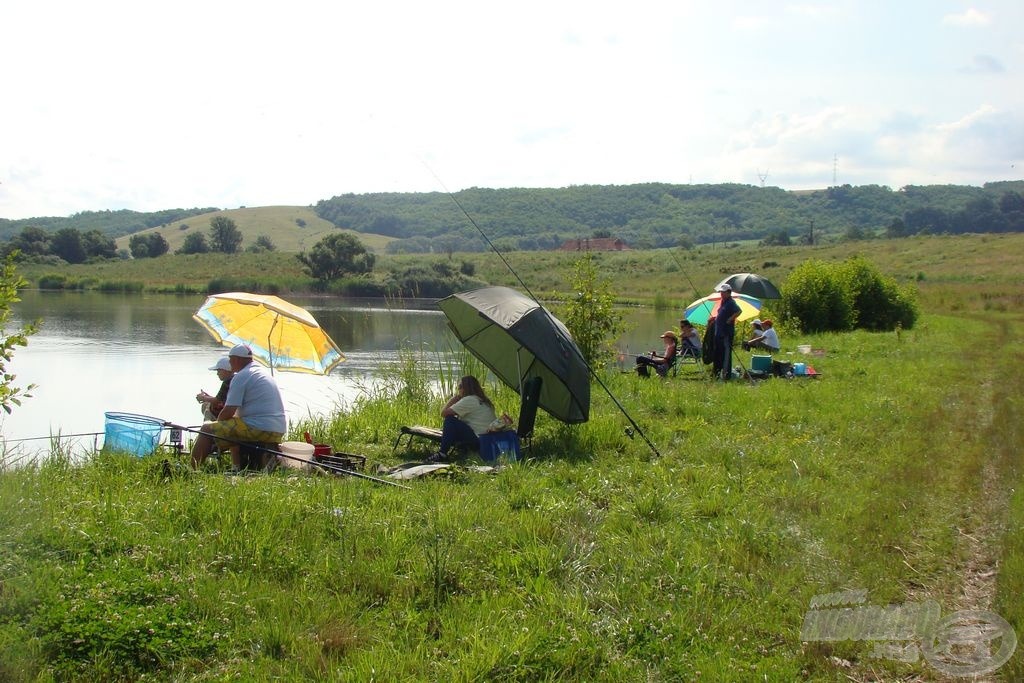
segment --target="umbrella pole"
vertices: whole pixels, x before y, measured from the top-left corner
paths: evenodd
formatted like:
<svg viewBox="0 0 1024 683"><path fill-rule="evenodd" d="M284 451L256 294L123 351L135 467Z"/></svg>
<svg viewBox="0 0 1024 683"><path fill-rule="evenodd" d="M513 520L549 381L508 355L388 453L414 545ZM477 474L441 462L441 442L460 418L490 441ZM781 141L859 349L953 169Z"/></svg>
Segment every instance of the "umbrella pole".
<svg viewBox="0 0 1024 683"><path fill-rule="evenodd" d="M274 329L278 324L280 316L275 314L273 323L268 333L267 342L267 349L270 362L269 365L272 377L274 374L274 363L272 341L271 337Z"/></svg>

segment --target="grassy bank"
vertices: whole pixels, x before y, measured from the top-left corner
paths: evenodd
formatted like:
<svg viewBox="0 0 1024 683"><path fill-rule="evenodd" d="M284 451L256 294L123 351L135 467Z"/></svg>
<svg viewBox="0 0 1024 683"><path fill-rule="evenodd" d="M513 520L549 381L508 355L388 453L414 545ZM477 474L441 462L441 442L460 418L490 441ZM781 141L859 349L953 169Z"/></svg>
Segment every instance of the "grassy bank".
<svg viewBox="0 0 1024 683"><path fill-rule="evenodd" d="M679 308L708 293L713 285L732 272L758 272L781 285L790 271L806 259L844 260L854 255L863 255L902 284L913 283L919 288L926 310L951 311L977 309L1016 310L1024 303L1024 283L1017 274L1024 255L1024 234L943 236L855 242L819 246L759 248L753 245L716 249L704 246L689 252L678 250L634 251L596 254L601 273L612 281L612 290L620 302L634 302ZM62 278L73 286L129 290L204 292L225 286L289 293L313 291L313 282L304 275L294 253L281 251L260 254L165 256L154 259L116 261L61 267L25 264L18 269L33 285L46 276ZM416 264L472 264L477 277L489 283L521 287L506 261L539 298L566 296L576 252L509 252L503 259L492 253L441 255L379 255L376 270L378 280Z"/></svg>
<svg viewBox="0 0 1024 683"><path fill-rule="evenodd" d="M373 680L790 681L943 680L943 671L921 657L906 663L872 641L803 642L800 631L815 595L864 589L867 606L937 601L944 616L965 609L992 610L1024 636L1024 562L1021 361L1024 235L920 239L765 251L742 248L691 253L635 252L599 256L619 299L652 302L660 295L687 301L730 272L756 270L779 282L804 258L841 259L860 252L901 281L917 283L926 313L913 331L786 337L826 351L812 360L822 380L709 383L689 368L664 382L613 372L600 376L615 401L595 382L590 422L568 428L541 414L528 461L495 474L458 473L448 478L416 481L408 492L359 480L304 476L224 477L106 453L78 466L57 454L42 466L0 472L0 681L129 680ZM400 424L436 424L440 398L430 395L427 381L482 370L468 357L460 367L437 367L434 357L405 355L376 393L366 395L346 414L300 426L339 449L369 455L372 464L397 462L391 447ZM572 254L512 254L508 258L536 293L562 291ZM148 282L203 282L214 263L155 259L136 275ZM493 283L516 284L497 258L474 254L478 275ZM1019 652L993 675L1007 681L1024 679L1024 657ZM518 398L502 387L489 387L500 409L513 411ZM618 401L660 453L624 433L630 425ZM246 268L289 278L285 254L276 269Z"/></svg>
<svg viewBox="0 0 1024 683"><path fill-rule="evenodd" d="M720 384L681 375L664 382L611 373L602 379L661 453L623 434L628 421L596 385L591 422L569 429L542 415L529 461L494 475L470 474L413 483L411 492L354 480L297 476L231 478L162 468L159 462L105 455L77 468L60 459L0 476L0 679L7 680L215 680L835 680L940 676L930 664L871 657L873 642L803 643L800 627L814 595L864 588L873 606L934 599L948 612L971 607L995 609L1023 633L1019 591L1024 573L1020 488L1021 394L1006 369L1019 363L1020 315L985 312L963 316L928 314L918 329L900 335L856 333L808 339L827 353L814 361L823 379ZM387 464L398 425L436 420L437 400L428 400L411 362L380 395L366 397L349 415L310 426L319 439ZM1000 670L1010 681L1021 676L1020 654ZM510 392L494 387L499 409L517 405Z"/></svg>

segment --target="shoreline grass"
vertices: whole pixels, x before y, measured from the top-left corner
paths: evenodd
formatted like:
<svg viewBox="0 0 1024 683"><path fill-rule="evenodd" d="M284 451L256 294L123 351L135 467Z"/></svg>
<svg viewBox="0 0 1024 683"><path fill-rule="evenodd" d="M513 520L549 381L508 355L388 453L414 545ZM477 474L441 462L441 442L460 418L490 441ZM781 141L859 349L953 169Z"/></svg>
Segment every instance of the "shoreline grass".
<svg viewBox="0 0 1024 683"><path fill-rule="evenodd" d="M912 331L800 336L826 354L811 361L824 375L818 380L710 383L686 369L663 382L609 370L600 377L615 401L594 384L590 422L570 428L540 414L530 458L493 476L463 471L399 490L358 480L294 475L230 478L104 453L79 464L56 452L45 464L0 470L0 681L129 680L408 680L753 681L944 680L932 662L880 656L875 641L803 642L802 624L815 596L861 589L876 607L935 600L945 616L963 609L992 610L1024 637L1024 512L1020 368L1024 288L1017 271L1023 240L1015 235L873 243L881 270L918 283L925 315ZM454 376L482 369L468 354L447 367L425 355L404 355L381 384L331 420L317 418L294 429L386 465L423 451L390 455L399 424L437 422L436 384L447 391ZM677 266L652 253L602 256L605 269L624 282L618 294L637 301L654 301L654 291L684 291ZM746 270L754 253L734 249L693 265L697 282L720 279L717 269ZM531 255L544 291L558 290L560 260ZM773 251L782 273L803 256L846 258L848 250ZM1003 680L1024 679L1024 655L1018 652L992 675ZM615 403L622 404L662 455L624 432L631 425ZM508 389L487 386L499 408L512 410L519 402ZM632 258L651 270L650 280L627 276Z"/></svg>
<svg viewBox="0 0 1024 683"><path fill-rule="evenodd" d="M542 415L530 460L492 476L469 473L414 483L412 492L336 478L279 475L240 479L190 473L183 468L164 478L159 461L103 455L75 468L60 459L0 475L0 562L4 604L0 624L0 678L7 680L193 680L370 680L848 680L847 676L938 677L929 664L871 658L871 642L802 643L800 627L814 595L864 588L874 606L935 599L946 613L964 608L964 537L995 525L984 546L1003 564L992 606L1020 632L1022 615L1015 591L1024 575L1024 541L1019 530L1020 489L1020 391L1002 369L1018 358L1019 316L997 313L962 317L928 314L920 327L901 336L859 332L815 338L823 379L720 384L678 376L662 383L611 372L602 379L663 454L623 435L627 422L608 396L595 390L591 422L570 429ZM425 396L422 362L396 369L391 391L367 398L331 423L311 424L317 438L388 463L397 425L432 419L437 406ZM515 397L494 387L498 405L511 405ZM1009 505L986 506L1001 491ZM1019 654L1004 671L1020 672Z"/></svg>

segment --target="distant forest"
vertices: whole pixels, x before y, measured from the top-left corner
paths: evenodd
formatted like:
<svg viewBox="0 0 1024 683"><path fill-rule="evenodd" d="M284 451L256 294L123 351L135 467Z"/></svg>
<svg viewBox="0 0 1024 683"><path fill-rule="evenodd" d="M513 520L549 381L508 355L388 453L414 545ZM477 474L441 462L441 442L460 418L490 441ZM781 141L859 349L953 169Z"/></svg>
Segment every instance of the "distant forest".
<svg viewBox="0 0 1024 683"><path fill-rule="evenodd" d="M487 248L466 213L500 250L557 249L567 240L585 237L615 237L635 248L688 247L704 243L760 240L769 243L904 236L921 233L1024 232L1024 180L973 186L908 186L896 191L883 186L837 186L818 191L794 192L778 188L733 184L698 185L644 184L621 186L580 186L558 189L469 189L454 193L393 193L340 195L316 204L316 214L340 227L399 238L387 246L391 252L468 251Z"/></svg>
<svg viewBox="0 0 1024 683"><path fill-rule="evenodd" d="M454 193L392 193L346 194L319 201L313 208L319 216L338 227L396 238L387 246L391 253L486 250L475 223L500 250L555 250L570 238L617 237L633 248L691 247L699 244L758 240L767 244L968 232L1024 232L1024 181L990 182L981 187L951 185L907 186L895 191L882 185L837 186L815 191L793 191L739 184L681 185L654 183L619 186L577 186L555 189L468 189ZM10 241L28 227L52 233L67 229L115 238L218 210L212 207L141 213L127 210L84 212L64 218L0 219L0 239Z"/></svg>

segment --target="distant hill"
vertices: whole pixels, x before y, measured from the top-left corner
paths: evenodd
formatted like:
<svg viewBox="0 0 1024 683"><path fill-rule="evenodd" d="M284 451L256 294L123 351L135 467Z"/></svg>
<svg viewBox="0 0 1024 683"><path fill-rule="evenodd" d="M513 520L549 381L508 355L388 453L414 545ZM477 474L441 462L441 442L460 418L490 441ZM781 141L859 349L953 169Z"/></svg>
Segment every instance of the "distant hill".
<svg viewBox="0 0 1024 683"><path fill-rule="evenodd" d="M546 250L559 248L568 238L615 237L636 248L661 248L689 244L813 238L815 242L847 236L934 234L1024 231L1024 181L1005 181L976 186L909 186L896 190L876 185L832 187L820 190L794 191L738 184L684 185L653 183L618 186L576 186L554 189L498 189L472 188L455 193L379 193L338 195L309 207L263 207L232 209L177 209L151 213L124 211L83 212L66 218L0 219L0 239L8 240L25 228L95 230L118 239L118 247L127 247L127 236L139 232L160 232L175 251L191 231L208 231L211 217L222 214L234 220L244 235L243 249L265 234L280 251L295 252L308 249L327 233L339 229L357 232L361 241L374 252L482 251L487 248L476 226L501 250Z"/></svg>
<svg viewBox="0 0 1024 683"><path fill-rule="evenodd" d="M339 231L331 223L317 216L313 210L307 207L283 206L273 206L220 210L216 210L140 232L144 234L158 232L166 239L172 252L181 247L187 234L198 231L208 235L211 219L220 214L234 221L243 235L242 250L254 243L257 238L264 235L269 237L278 251L297 252L308 250L327 234ZM394 238L372 234L357 234L360 241L371 251L381 253ZM127 248L130 237L126 236L117 240L118 248Z"/></svg>

